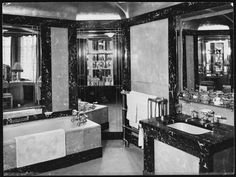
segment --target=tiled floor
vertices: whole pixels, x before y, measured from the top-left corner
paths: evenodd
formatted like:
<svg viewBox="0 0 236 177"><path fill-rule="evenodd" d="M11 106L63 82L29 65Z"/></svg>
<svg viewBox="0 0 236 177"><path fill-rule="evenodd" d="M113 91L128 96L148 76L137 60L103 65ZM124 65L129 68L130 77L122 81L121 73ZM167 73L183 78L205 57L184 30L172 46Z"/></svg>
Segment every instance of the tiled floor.
<svg viewBox="0 0 236 177"><path fill-rule="evenodd" d="M104 157L93 160L75 165L69 167L58 169L53 171L47 172L41 174L39 175L44 175L48 176L51 175L55 176L56 175L60 176L65 175L142 175L143 171L143 150L131 144L130 147L125 147L122 140L107 140L102 142L103 150L103 156Z"/></svg>

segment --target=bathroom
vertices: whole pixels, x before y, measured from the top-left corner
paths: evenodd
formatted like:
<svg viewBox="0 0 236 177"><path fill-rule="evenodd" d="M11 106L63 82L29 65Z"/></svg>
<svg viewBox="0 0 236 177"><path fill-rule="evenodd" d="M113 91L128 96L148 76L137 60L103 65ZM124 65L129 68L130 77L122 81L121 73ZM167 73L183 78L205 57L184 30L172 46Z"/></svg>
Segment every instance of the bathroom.
<svg viewBox="0 0 236 177"><path fill-rule="evenodd" d="M234 172L234 159L230 158L234 152L234 69L234 2L192 2L187 2L23 2L2 2L3 17L2 24L3 55L2 62L3 154L4 175L132 175L158 174L197 174L201 173L226 174ZM33 149L39 149L37 144L29 148L29 137L34 137L37 143L43 142L41 147L47 155L35 156ZM146 101L153 97L150 101L166 106L162 112L164 116L156 115ZM199 135L182 132L173 128L179 125L204 133ZM164 155L169 153L173 155L172 160ZM53 142L59 144L52 148ZM26 154L28 147L32 152ZM185 164L179 166L173 163ZM175 166L175 169L165 167ZM23 146L22 150L17 146Z"/></svg>

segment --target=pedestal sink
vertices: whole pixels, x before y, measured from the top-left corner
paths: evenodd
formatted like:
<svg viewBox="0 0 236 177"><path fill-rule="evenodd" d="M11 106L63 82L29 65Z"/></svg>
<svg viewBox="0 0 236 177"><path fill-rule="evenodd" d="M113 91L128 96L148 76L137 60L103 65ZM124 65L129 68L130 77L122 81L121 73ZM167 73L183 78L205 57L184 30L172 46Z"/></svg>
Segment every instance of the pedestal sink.
<svg viewBox="0 0 236 177"><path fill-rule="evenodd" d="M178 123L174 123L166 126L170 127L175 128L175 129L183 131L188 133L197 135L207 133L212 131L204 128L203 128L192 125L186 123L180 122L176 122Z"/></svg>

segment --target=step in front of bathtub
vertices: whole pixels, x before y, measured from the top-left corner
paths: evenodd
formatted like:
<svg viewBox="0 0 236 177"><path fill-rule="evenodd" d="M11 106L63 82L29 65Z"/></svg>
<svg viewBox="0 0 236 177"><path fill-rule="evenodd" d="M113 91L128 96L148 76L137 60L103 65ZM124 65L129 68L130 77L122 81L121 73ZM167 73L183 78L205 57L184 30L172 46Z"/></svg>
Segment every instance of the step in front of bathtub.
<svg viewBox="0 0 236 177"><path fill-rule="evenodd" d="M16 160L16 142L15 142L13 137L17 134L17 131L23 130L25 133L27 127L33 129L32 127L36 128L33 126L34 124L38 126L46 127L45 123L49 124L53 124L51 125L57 126L58 122L61 124L65 125L65 138L66 156L97 148L102 147L101 142L101 126L98 124L92 121L88 120L86 124L79 127L75 126L68 126L72 123L71 122L70 118L59 118L52 120L35 122L31 122L17 126L10 125L4 129L4 134L10 134L12 130L14 135L7 137L4 138L3 151L3 160L4 170L6 170L13 169L17 167Z"/></svg>
<svg viewBox="0 0 236 177"><path fill-rule="evenodd" d="M5 176L16 176L20 175L25 176L31 176L39 174L45 172L58 169L67 167L80 163L99 158L103 157L102 156L102 147L98 147L96 148L81 152L68 155L64 157L52 160L45 162L40 163L32 165L19 168L9 169L10 170L5 170L3 174Z"/></svg>

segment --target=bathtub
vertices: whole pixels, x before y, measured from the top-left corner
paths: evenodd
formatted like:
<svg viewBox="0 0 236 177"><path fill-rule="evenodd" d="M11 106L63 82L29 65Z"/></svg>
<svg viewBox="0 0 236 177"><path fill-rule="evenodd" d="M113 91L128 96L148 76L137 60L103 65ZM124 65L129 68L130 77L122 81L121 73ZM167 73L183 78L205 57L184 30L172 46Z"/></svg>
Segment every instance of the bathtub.
<svg viewBox="0 0 236 177"><path fill-rule="evenodd" d="M68 116L62 117L57 118L47 119L15 124L7 125L3 126L3 159L4 171L6 170L13 169L17 167L16 162L16 142L15 137L45 132L60 129L64 129L65 133L65 146L66 156L69 155L97 148L101 148L101 126L94 122L89 120L83 125L79 127L74 123L71 122L72 116Z"/></svg>

